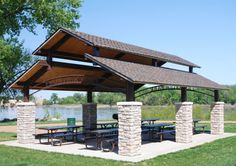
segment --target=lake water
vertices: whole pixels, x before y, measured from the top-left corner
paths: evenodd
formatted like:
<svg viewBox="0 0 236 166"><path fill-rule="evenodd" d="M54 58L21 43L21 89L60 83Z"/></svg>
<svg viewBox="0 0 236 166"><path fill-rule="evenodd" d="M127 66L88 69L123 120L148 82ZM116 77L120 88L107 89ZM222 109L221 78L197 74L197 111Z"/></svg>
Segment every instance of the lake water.
<svg viewBox="0 0 236 166"><path fill-rule="evenodd" d="M82 106L78 107L67 107L69 106L64 107L48 106L37 106L36 109L36 119L42 119L47 116L49 115L50 118L58 118L62 120L64 120L68 118L76 118L76 120L82 120ZM97 114L97 119L100 120L112 120L112 115L115 113L117 113L117 108L115 107L98 107ZM16 118L16 108L7 108L5 109L0 109L0 121L4 119L12 119Z"/></svg>

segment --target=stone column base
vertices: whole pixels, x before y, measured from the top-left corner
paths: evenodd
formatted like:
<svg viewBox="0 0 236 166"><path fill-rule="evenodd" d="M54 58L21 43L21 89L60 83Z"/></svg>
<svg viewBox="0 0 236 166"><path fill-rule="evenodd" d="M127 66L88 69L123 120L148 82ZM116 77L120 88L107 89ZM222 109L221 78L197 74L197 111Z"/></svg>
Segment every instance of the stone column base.
<svg viewBox="0 0 236 166"><path fill-rule="evenodd" d="M17 119L17 139L18 143L25 144L31 144L35 142L35 135L34 137L35 131L35 112L36 108L34 103L30 102L25 102L21 103L17 103L16 105Z"/></svg>
<svg viewBox="0 0 236 166"><path fill-rule="evenodd" d="M119 130L118 145L118 151L119 155L128 156L136 156L141 154L141 107L142 103L140 102L119 102L118 104L117 102L118 108Z"/></svg>
<svg viewBox="0 0 236 166"><path fill-rule="evenodd" d="M83 113L83 125L85 130L90 129L96 129L97 127L97 104L93 103L87 103L82 105Z"/></svg>
<svg viewBox="0 0 236 166"><path fill-rule="evenodd" d="M192 109L193 103L191 102L184 102L182 103L177 103L176 106L176 142L179 143L188 143L192 142L193 128Z"/></svg>
<svg viewBox="0 0 236 166"><path fill-rule="evenodd" d="M216 135L220 135L224 134L224 102L216 102L211 105L211 134Z"/></svg>

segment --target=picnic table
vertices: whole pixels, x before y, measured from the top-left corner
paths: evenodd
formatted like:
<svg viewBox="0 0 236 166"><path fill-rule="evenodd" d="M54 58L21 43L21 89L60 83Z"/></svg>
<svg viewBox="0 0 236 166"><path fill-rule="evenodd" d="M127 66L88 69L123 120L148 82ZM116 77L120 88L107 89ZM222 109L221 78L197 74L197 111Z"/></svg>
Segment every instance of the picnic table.
<svg viewBox="0 0 236 166"><path fill-rule="evenodd" d="M198 123L202 120L193 120L193 124L195 128L197 124Z"/></svg>
<svg viewBox="0 0 236 166"><path fill-rule="evenodd" d="M99 122L98 121L97 126L101 126L102 129L113 128L118 127L118 122Z"/></svg>
<svg viewBox="0 0 236 166"><path fill-rule="evenodd" d="M111 138L115 140L115 137L119 136L118 135L118 128L112 128L108 129L100 129L87 131L86 135L87 133L90 137L89 140L91 138L95 138L96 140L96 149L100 149L98 148L102 149L102 142L103 142L105 138ZM85 143L87 149L87 142L85 139ZM92 135L96 137L91 137L91 136Z"/></svg>
<svg viewBox="0 0 236 166"><path fill-rule="evenodd" d="M47 134L44 134L42 135L47 136L48 140L49 143L51 139L51 143L53 146L54 140L53 142L53 138L59 138L61 140L63 137L68 136L73 136L73 137L76 142L76 137L78 133L78 129L84 126L78 125L69 125L65 126L54 126L44 127L40 127L37 129L46 130L47 130ZM68 130L65 132L58 132L58 130ZM75 129L75 133L74 131Z"/></svg>
<svg viewBox="0 0 236 166"><path fill-rule="evenodd" d="M149 124L154 124L156 120L157 121L160 119L158 118L148 118L146 119L142 119L141 122L142 124L146 122Z"/></svg>
<svg viewBox="0 0 236 166"><path fill-rule="evenodd" d="M165 130L167 131L163 130L167 127L173 127L173 124L169 123L161 123L157 124L151 124L143 125L143 130L148 130L149 132L149 139L152 140L154 135L159 135L160 137L160 141L162 141L164 137L164 134L170 133L174 133L176 131L174 130Z"/></svg>
<svg viewBox="0 0 236 166"><path fill-rule="evenodd" d="M205 127L206 129L207 125L198 125L198 123L202 120L193 120L193 133L196 133L196 129L200 129L198 128L202 129L202 132L205 132Z"/></svg>
<svg viewBox="0 0 236 166"><path fill-rule="evenodd" d="M160 123L156 124L147 124L142 126L145 128L151 129L155 129L159 128L161 132L163 130L164 130L165 127L173 126L173 124L169 123Z"/></svg>

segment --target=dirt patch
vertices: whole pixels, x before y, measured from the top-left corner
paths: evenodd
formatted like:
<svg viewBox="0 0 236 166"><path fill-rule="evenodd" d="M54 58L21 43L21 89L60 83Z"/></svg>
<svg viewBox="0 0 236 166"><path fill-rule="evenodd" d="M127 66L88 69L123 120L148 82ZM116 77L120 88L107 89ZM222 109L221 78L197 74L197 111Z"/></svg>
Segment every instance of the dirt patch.
<svg viewBox="0 0 236 166"><path fill-rule="evenodd" d="M0 126L0 132L16 132L17 128L16 126ZM36 133L40 133L45 132L45 131L37 129L37 127L44 126L58 126L67 125L62 123L61 123L59 124L37 124L36 127Z"/></svg>

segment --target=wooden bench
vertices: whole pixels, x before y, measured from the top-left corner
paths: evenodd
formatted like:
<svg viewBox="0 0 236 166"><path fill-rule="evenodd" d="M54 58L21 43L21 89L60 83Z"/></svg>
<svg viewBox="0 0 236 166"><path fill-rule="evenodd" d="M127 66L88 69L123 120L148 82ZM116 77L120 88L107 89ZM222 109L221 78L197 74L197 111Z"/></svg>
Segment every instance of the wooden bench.
<svg viewBox="0 0 236 166"><path fill-rule="evenodd" d="M160 142L162 142L164 138L164 134L174 134L175 132L175 130L171 130L157 131L153 130L155 131L152 131L151 138L149 139L153 139L153 136L156 135L160 136Z"/></svg>
<svg viewBox="0 0 236 166"><path fill-rule="evenodd" d="M205 127L206 129L207 125L197 125L193 127L193 133L196 133L196 129L202 129L203 134L205 131Z"/></svg>

